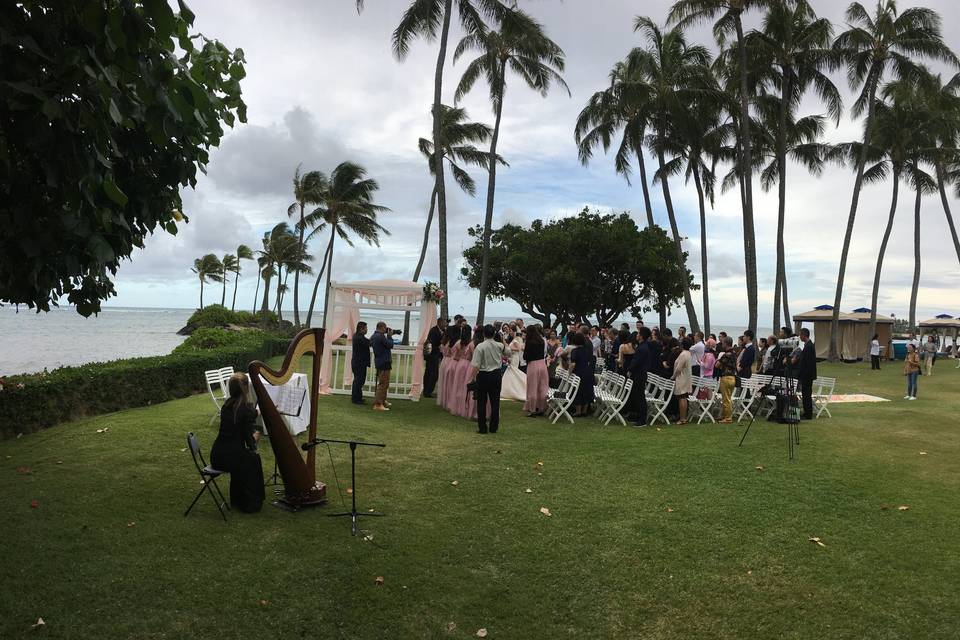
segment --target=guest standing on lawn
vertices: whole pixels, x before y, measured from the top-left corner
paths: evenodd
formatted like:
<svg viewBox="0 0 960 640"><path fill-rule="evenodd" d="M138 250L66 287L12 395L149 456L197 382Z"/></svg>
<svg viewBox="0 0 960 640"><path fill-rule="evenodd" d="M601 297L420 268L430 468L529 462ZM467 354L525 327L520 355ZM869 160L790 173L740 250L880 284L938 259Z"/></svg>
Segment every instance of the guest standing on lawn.
<svg viewBox="0 0 960 640"><path fill-rule="evenodd" d="M429 330L426 343L429 347L425 355L425 369L423 379L423 397L429 398L433 397L434 391L438 382L440 365L443 357L441 349L441 344L446 326L446 319L441 318L436 321L436 325Z"/></svg>
<svg viewBox="0 0 960 640"><path fill-rule="evenodd" d="M507 347L501 342L497 342L494 338L496 334L492 324L488 324L483 327L482 332L483 341L477 346L472 355L470 381L476 381L476 399L478 430L479 434L496 433L499 428L500 398L500 390L502 378L501 361L507 353ZM490 410L489 425L487 421L487 413L488 403Z"/></svg>
<svg viewBox="0 0 960 640"><path fill-rule="evenodd" d="M715 368L719 376L719 387L722 399L721 418L718 423L725 424L732 424L732 395L736 385L737 360L733 348L733 339L729 336L723 336L722 341L722 352L717 361Z"/></svg>
<svg viewBox="0 0 960 640"><path fill-rule="evenodd" d="M392 350L394 343L391 330L387 327L386 323L381 321L377 324L376 329L371 341L374 357L374 363L376 370L376 392L373 407L374 411L389 411L389 403L386 399L389 385L392 366Z"/></svg>
<svg viewBox="0 0 960 640"><path fill-rule="evenodd" d="M648 415L648 410L645 392L650 367L653 360L649 345L651 334L650 329L640 324L635 339L637 343L634 354L631 360L628 373L633 382L628 402L628 413L635 426L642 426L647 423Z"/></svg>
<svg viewBox="0 0 960 640"><path fill-rule="evenodd" d="M549 386L549 375L545 360L546 350L546 343L537 326L532 325L526 328L526 338L524 343L523 358L527 363L526 382L526 400L524 409L529 417L541 416L545 413Z"/></svg>
<svg viewBox="0 0 960 640"><path fill-rule="evenodd" d="M873 370L880 370L880 349L879 334L874 334L870 344L871 368Z"/></svg>
<svg viewBox="0 0 960 640"><path fill-rule="evenodd" d="M903 399L912 400L917 400L918 384L918 378L920 374L920 360L918 352L913 344L909 343L907 346L907 353L904 366L904 374L907 379L907 394Z"/></svg>
<svg viewBox="0 0 960 640"><path fill-rule="evenodd" d="M367 327L366 322L358 322L352 341L352 349L351 368L353 376L352 389L352 403L360 405L364 404L363 395L363 390L366 380L367 371L371 363L370 352L370 340L366 337Z"/></svg>
<svg viewBox="0 0 960 640"><path fill-rule="evenodd" d="M803 346L798 357L794 358L794 364L797 368L797 375L800 385L802 400L802 419L808 420L813 418L812 387L817 376L815 344L810 339L810 330L805 327L800 330L800 339Z"/></svg>
<svg viewBox="0 0 960 640"><path fill-rule="evenodd" d="M674 397L678 399L679 419L675 424L681 425L687 423L688 399L692 391L692 371L691 340L688 336L680 340L681 351L674 362L674 366L672 378L674 382Z"/></svg>
<svg viewBox="0 0 960 640"><path fill-rule="evenodd" d="M570 337L570 344L574 347L570 355L570 371L580 378L580 384L573 402L575 411L574 416L586 416L595 398L594 393L595 376L593 368L592 346L581 332L574 332Z"/></svg>
<svg viewBox="0 0 960 640"><path fill-rule="evenodd" d="M933 369L937 348L935 336L929 335L926 342L924 342L922 347L923 355L924 375L928 376L932 376Z"/></svg>
<svg viewBox="0 0 960 640"><path fill-rule="evenodd" d="M210 465L216 469L230 473L230 505L246 513L260 512L265 496L261 461L256 449L260 434L253 426L258 412L245 401L249 394L248 379L243 373L235 373L228 381L229 398L223 405L220 416L220 427L218 435L212 447Z"/></svg>

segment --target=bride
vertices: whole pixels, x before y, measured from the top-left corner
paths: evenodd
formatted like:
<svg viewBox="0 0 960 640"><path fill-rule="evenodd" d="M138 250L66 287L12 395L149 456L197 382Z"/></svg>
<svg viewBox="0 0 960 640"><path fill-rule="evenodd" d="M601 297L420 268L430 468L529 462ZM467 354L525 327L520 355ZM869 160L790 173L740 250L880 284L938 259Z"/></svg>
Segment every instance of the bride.
<svg viewBox="0 0 960 640"><path fill-rule="evenodd" d="M523 337L517 330L515 325L511 324L503 327L504 340L510 340L508 348L510 352L509 367L503 372L501 391L501 398L504 399L526 401L526 374L520 370L521 357L524 349Z"/></svg>

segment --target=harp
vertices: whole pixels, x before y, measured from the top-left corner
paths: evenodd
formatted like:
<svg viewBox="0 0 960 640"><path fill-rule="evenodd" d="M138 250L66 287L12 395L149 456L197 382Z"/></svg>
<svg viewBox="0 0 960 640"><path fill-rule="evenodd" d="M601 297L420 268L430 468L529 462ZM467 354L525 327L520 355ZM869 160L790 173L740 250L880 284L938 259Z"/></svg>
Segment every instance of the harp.
<svg viewBox="0 0 960 640"><path fill-rule="evenodd" d="M289 381L301 359L307 354L312 354L311 397L308 433L310 441L316 438L317 422L317 405L324 329L304 329L296 335L289 347L279 370L274 370L261 361L252 361L248 367L249 377L255 392L280 475L284 485L284 502L294 507L318 504L326 502L326 486L315 478L315 447L308 450L305 461L300 448L289 431L276 405L268 393L264 380L272 386L282 385Z"/></svg>

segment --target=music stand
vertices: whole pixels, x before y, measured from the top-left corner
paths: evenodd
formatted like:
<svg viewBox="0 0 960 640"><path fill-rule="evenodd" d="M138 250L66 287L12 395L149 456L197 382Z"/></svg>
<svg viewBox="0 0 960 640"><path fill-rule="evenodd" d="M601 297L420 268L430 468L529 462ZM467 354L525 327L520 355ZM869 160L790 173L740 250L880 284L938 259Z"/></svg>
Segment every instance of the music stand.
<svg viewBox="0 0 960 640"><path fill-rule="evenodd" d="M323 443L333 443L349 445L351 453L351 510L346 512L327 514L328 517L336 517L349 516L351 520L351 533L354 538L357 534L357 518L367 516L378 517L382 517L386 514L372 511L360 512L357 509L356 464L356 454L357 446L385 447L385 444L364 442L352 440L337 440L321 438L317 438L313 440L303 444L302 447L304 451Z"/></svg>

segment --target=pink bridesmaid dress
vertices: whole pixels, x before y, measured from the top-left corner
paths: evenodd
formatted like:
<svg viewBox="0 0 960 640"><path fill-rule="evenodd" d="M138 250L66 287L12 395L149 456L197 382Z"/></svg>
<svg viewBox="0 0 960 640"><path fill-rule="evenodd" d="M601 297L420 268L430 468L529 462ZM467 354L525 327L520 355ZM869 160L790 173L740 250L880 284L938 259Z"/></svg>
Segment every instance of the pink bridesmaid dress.
<svg viewBox="0 0 960 640"><path fill-rule="evenodd" d="M462 349L460 360L458 362L451 390L454 396L452 403L452 413L464 417L469 417L468 408L468 394L466 388L469 377L473 353L475 348L472 341L468 346Z"/></svg>
<svg viewBox="0 0 960 640"><path fill-rule="evenodd" d="M447 370L450 359L449 347L441 344L440 351L443 357L440 363L438 378L438 388L436 394L436 402L437 406L444 406L444 393L446 388L445 379L446 370Z"/></svg>
<svg viewBox="0 0 960 640"><path fill-rule="evenodd" d="M451 413L454 413L454 405L455 395L454 391L455 377L459 363L461 351L461 346L458 341L455 345L449 348L450 356L451 360L444 374L444 378L442 382L444 389L444 398L443 405L444 409Z"/></svg>
<svg viewBox="0 0 960 640"><path fill-rule="evenodd" d="M549 386L549 373L547 368L545 359L542 358L527 362L526 383L526 401L524 405L524 410L531 413L537 413L544 412L547 407L547 398Z"/></svg>

